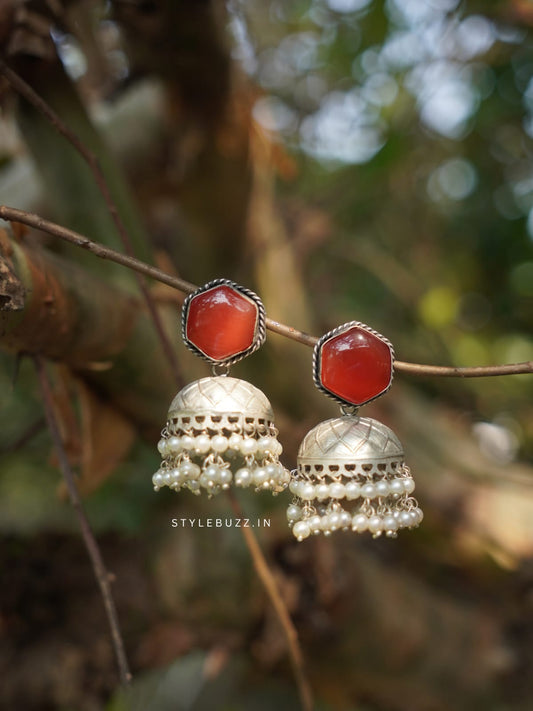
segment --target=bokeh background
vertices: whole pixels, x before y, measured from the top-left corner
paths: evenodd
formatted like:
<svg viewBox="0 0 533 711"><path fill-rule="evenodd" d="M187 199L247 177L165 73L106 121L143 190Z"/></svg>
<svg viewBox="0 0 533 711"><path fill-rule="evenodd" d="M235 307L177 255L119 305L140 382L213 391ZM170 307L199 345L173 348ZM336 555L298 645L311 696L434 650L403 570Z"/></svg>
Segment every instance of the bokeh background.
<svg viewBox="0 0 533 711"><path fill-rule="evenodd" d="M61 2L6 0L0 3L1 54L98 156L138 257L197 284L224 275L258 291L273 319L317 335L346 321L361 320L388 336L400 361L468 366L533 360L533 88L532 5L526 0L247 0L124 0ZM0 708L30 711L228 710L296 709L298 703L283 633L254 572L240 531L172 528L171 518L224 516L231 510L228 500L152 491L151 478L159 463L155 446L176 386L130 272L48 237L4 224L5 235L30 261L40 255L96 330L116 308L129 335L87 353L81 332L64 345L62 313L43 337L38 309L3 317L0 339L0 568L2 575L0 631ZM364 410L393 428L403 442L425 516L422 527L388 541L344 532L296 543L285 521L287 497L243 492L239 497L246 514L270 518L270 527L255 529L300 635L319 709L355 711L525 711L533 706L533 377L527 375L474 379L423 377L398 373L390 393ZM0 203L36 212L116 249L123 249L91 173L61 136L1 79ZM232 370L265 391L273 403L287 467L293 468L299 442L309 429L337 409L312 387L310 349L270 333L265 348ZM135 681L132 695L121 695L101 600L53 454L31 357L36 352L47 357L62 434L107 565L115 577L113 588ZM178 341L180 293L153 283L152 292L174 343L184 382L209 373Z"/></svg>

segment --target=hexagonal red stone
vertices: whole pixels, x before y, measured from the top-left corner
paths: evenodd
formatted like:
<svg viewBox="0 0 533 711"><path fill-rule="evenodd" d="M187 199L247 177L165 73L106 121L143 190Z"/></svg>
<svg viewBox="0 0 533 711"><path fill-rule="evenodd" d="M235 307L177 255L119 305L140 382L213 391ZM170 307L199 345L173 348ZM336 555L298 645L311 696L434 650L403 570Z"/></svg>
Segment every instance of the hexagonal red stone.
<svg viewBox="0 0 533 711"><path fill-rule="evenodd" d="M213 361L223 361L244 352L254 344L259 312L258 307L253 301L230 286L220 285L209 289L194 296L189 303L185 333L187 340Z"/></svg>
<svg viewBox="0 0 533 711"><path fill-rule="evenodd" d="M345 331L325 341L321 347L318 374L320 382L324 389L346 402L355 405L361 405L375 398L387 390L392 380L393 353L391 347L383 340L361 326L352 326Z"/></svg>

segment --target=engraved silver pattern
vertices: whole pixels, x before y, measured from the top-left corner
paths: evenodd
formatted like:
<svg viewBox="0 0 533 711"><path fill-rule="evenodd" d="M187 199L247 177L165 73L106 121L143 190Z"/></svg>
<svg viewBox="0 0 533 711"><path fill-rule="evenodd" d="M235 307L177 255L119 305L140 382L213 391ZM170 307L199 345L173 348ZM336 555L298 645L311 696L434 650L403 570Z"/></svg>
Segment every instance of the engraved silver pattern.
<svg viewBox="0 0 533 711"><path fill-rule="evenodd" d="M168 416L169 420L177 413L244 413L248 416L273 420L274 416L270 402L261 390L244 380L223 376L207 377L191 383L183 388L174 398L169 409Z"/></svg>
<svg viewBox="0 0 533 711"><path fill-rule="evenodd" d="M356 457L359 462L378 462L388 459L403 460L403 449L399 440L392 430L379 421L370 418L348 417L335 418L322 422L308 433L300 445L298 456L300 461L310 462L317 460L322 461L326 459L333 462L344 462L347 458Z"/></svg>

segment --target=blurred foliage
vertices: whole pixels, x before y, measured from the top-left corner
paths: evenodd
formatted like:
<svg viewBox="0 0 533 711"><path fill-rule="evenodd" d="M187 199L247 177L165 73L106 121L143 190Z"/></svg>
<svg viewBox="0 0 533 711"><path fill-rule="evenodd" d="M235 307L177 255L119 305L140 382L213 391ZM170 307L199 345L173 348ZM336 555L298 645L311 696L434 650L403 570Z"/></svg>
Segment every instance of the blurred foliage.
<svg viewBox="0 0 533 711"><path fill-rule="evenodd" d="M235 2L230 3L237 55L244 70L265 90L254 106L254 117L289 149L298 166L297 179L280 184L288 209L303 199L321 209L330 220L329 229L308 228L293 236L305 260L305 271L315 309L325 329L355 318L372 324L393 339L398 359L468 366L533 359L533 274L532 251L533 231L533 50L531 30L519 15L520 3L484 3L453 0L371 2L367 0L314 0L310 2ZM421 386L444 397L454 397L471 408L475 417L493 419L503 407L522 423L524 455L532 454L531 377L498 381L432 381Z"/></svg>
<svg viewBox="0 0 533 711"><path fill-rule="evenodd" d="M194 653L185 656L166 669L148 674L133 684L132 689L125 693L121 691L109 705L107 711L143 711L147 708L152 708L158 711L270 711L275 708L279 711L292 711L299 706L298 698L292 688L275 680L268 682L259 688L255 688L246 681L247 665L245 658L234 658L228 662L223 652L214 650L210 655L202 653ZM330 707L318 703L315 711L329 711ZM360 707L358 711L366 711Z"/></svg>

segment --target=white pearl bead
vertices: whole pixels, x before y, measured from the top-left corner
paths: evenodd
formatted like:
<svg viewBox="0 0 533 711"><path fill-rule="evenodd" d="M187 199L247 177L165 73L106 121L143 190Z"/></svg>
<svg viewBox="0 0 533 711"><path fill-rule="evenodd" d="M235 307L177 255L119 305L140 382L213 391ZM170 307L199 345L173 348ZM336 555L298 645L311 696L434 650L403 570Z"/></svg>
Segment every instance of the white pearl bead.
<svg viewBox="0 0 533 711"><path fill-rule="evenodd" d="M410 494L414 492L415 488L415 483L413 479L411 478L406 478L402 480L403 486L405 493Z"/></svg>
<svg viewBox="0 0 533 711"><path fill-rule="evenodd" d="M266 436L260 438L257 443L258 450L257 450L259 454L266 454L272 452L273 438L269 437L270 436Z"/></svg>
<svg viewBox="0 0 533 711"><path fill-rule="evenodd" d="M215 435L211 440L211 447L214 451L218 453L222 453L226 451L228 447L228 439L222 435Z"/></svg>
<svg viewBox="0 0 533 711"><path fill-rule="evenodd" d="M382 481L377 482L375 486L376 490L377 496L384 497L388 496L390 492L390 489L387 481L382 480Z"/></svg>
<svg viewBox="0 0 533 711"><path fill-rule="evenodd" d="M179 467L180 472L184 479L185 479L189 477L190 469L191 465L192 467L192 463L188 461L184 461Z"/></svg>
<svg viewBox="0 0 533 711"><path fill-rule="evenodd" d="M261 487L270 480L265 467L259 467L254 470L253 475L253 482L256 487Z"/></svg>
<svg viewBox="0 0 533 711"><path fill-rule="evenodd" d="M157 444L157 448L162 457L163 456L164 456L166 452L167 445L167 441L165 438L161 438Z"/></svg>
<svg viewBox="0 0 533 711"><path fill-rule="evenodd" d="M387 516L383 519L383 526L386 531L390 531L395 532L398 528L398 521L391 515Z"/></svg>
<svg viewBox="0 0 533 711"><path fill-rule="evenodd" d="M303 486L300 486L300 497L305 500L310 500L315 498L315 488L312 484L308 483L303 483Z"/></svg>
<svg viewBox="0 0 533 711"><path fill-rule="evenodd" d="M166 471L163 475L163 481L165 485L169 485L172 484L173 480L172 475L170 471Z"/></svg>
<svg viewBox="0 0 533 711"><path fill-rule="evenodd" d="M340 499L345 497L345 486L341 483L335 482L329 485L329 490L331 498Z"/></svg>
<svg viewBox="0 0 533 711"><path fill-rule="evenodd" d="M278 480L279 484L285 486L289 483L291 479L291 475L289 470L280 465L279 475L278 476Z"/></svg>
<svg viewBox="0 0 533 711"><path fill-rule="evenodd" d="M241 435L234 432L228 439L228 445L229 449L236 451L240 450L243 439Z"/></svg>
<svg viewBox="0 0 533 711"><path fill-rule="evenodd" d="M201 454L207 453L211 448L211 438L206 434L200 434L195 438L194 447L197 452Z"/></svg>
<svg viewBox="0 0 533 711"><path fill-rule="evenodd" d="M415 508L410 511L410 515L414 523L414 525L418 525L422 520L423 518L423 514L421 509L417 507L418 508Z"/></svg>
<svg viewBox="0 0 533 711"><path fill-rule="evenodd" d="M243 467L238 470L235 474L235 485L241 487L247 487L251 485L252 479L252 475L249 469Z"/></svg>
<svg viewBox="0 0 533 711"><path fill-rule="evenodd" d="M161 486L163 483L163 474L160 472L162 471L158 471L153 475L152 479L152 483L156 486Z"/></svg>
<svg viewBox="0 0 533 711"><path fill-rule="evenodd" d="M208 477L212 481L215 483L219 483L220 471L220 467L214 464L209 464L211 465L207 466L204 472Z"/></svg>
<svg viewBox="0 0 533 711"><path fill-rule="evenodd" d="M400 527L407 527L411 525L412 525L412 519L409 512L407 511L402 511L400 514L399 519L399 523Z"/></svg>
<svg viewBox="0 0 533 711"><path fill-rule="evenodd" d="M322 521L321 523L321 517L317 515L315 515L308 519L308 523L310 530L312 534L318 534L321 530Z"/></svg>
<svg viewBox="0 0 533 711"><path fill-rule="evenodd" d="M200 492L200 484L198 480L190 480L187 484L187 486L192 493L199 494Z"/></svg>
<svg viewBox="0 0 533 711"><path fill-rule="evenodd" d="M272 446L272 453L274 456L278 456L282 454L283 450L283 446L281 444L276 438L271 438L273 439Z"/></svg>
<svg viewBox="0 0 533 711"><path fill-rule="evenodd" d="M358 532L362 532L368 529L368 517L364 514L356 514L352 520L352 530Z"/></svg>
<svg viewBox="0 0 533 711"><path fill-rule="evenodd" d="M292 504L288 506L287 511L287 518L289 522L298 520L300 518L302 511L300 507L294 504Z"/></svg>
<svg viewBox="0 0 533 711"><path fill-rule="evenodd" d="M270 463L265 468L268 478L275 482L279 481L279 478L282 471L282 468L278 465Z"/></svg>
<svg viewBox="0 0 533 711"><path fill-rule="evenodd" d="M176 436L173 436L168 439L166 449L167 453L177 454L181 451L182 443L180 438Z"/></svg>
<svg viewBox="0 0 533 711"><path fill-rule="evenodd" d="M328 515L328 527L331 531L335 531L336 530L340 527L341 523L341 518L339 513L334 512Z"/></svg>
<svg viewBox="0 0 533 711"><path fill-rule="evenodd" d="M401 479L393 479L389 484L389 486L391 494L396 495L400 495L404 493L404 488L403 483Z"/></svg>
<svg viewBox="0 0 533 711"><path fill-rule="evenodd" d="M320 518L321 523L320 524L320 529L325 532L327 531L329 535L331 532L329 529L329 516L327 515L322 515Z"/></svg>
<svg viewBox="0 0 533 711"><path fill-rule="evenodd" d="M207 488L212 485L214 484L208 474L204 471L200 476L199 481L200 485L205 488Z"/></svg>
<svg viewBox="0 0 533 711"><path fill-rule="evenodd" d="M359 484L355 482L351 481L345 485L345 492L347 500L353 500L357 498L361 495L361 488Z"/></svg>
<svg viewBox="0 0 533 711"><path fill-rule="evenodd" d="M250 437L245 437L242 442L240 446L240 450L243 455L250 455L254 454L257 450L257 441Z"/></svg>
<svg viewBox="0 0 533 711"><path fill-rule="evenodd" d="M295 523L292 529L293 533L299 542L306 538L310 535L310 530L309 525L307 521L303 520L304 521L299 521Z"/></svg>
<svg viewBox="0 0 533 711"><path fill-rule="evenodd" d="M342 511L340 514L340 527L343 529L347 529L351 526L352 522L352 518L350 514L346 511Z"/></svg>
<svg viewBox="0 0 533 711"><path fill-rule="evenodd" d="M199 476L200 472L200 467L193 463L187 461L181 464L179 468L180 472L184 479L193 479Z"/></svg>
<svg viewBox="0 0 533 711"><path fill-rule="evenodd" d="M219 472L219 476L218 478L219 482L222 486L224 488L232 482L232 474L230 470L226 468L221 468Z"/></svg>
<svg viewBox="0 0 533 711"><path fill-rule="evenodd" d="M321 501L325 500L325 499L329 498L330 494L330 490L329 485L325 484L319 484L316 488L316 498Z"/></svg>
<svg viewBox="0 0 533 711"><path fill-rule="evenodd" d="M294 494L298 496L299 494L299 489L300 481L295 479L292 479L289 484L289 491Z"/></svg>
<svg viewBox="0 0 533 711"><path fill-rule="evenodd" d="M190 451L194 450L195 444L195 438L189 435L184 435L181 439L181 446L183 451Z"/></svg>
<svg viewBox="0 0 533 711"><path fill-rule="evenodd" d="M368 484L363 485L361 489L361 495L365 498L372 498L376 496L376 489L374 485L370 483L366 483Z"/></svg>
<svg viewBox="0 0 533 711"><path fill-rule="evenodd" d="M368 530L373 533L380 533L383 529L383 519L379 516L371 516L368 521Z"/></svg>
<svg viewBox="0 0 533 711"><path fill-rule="evenodd" d="M179 483L183 480L183 476L179 468L175 468L171 470L171 474L173 482Z"/></svg>

